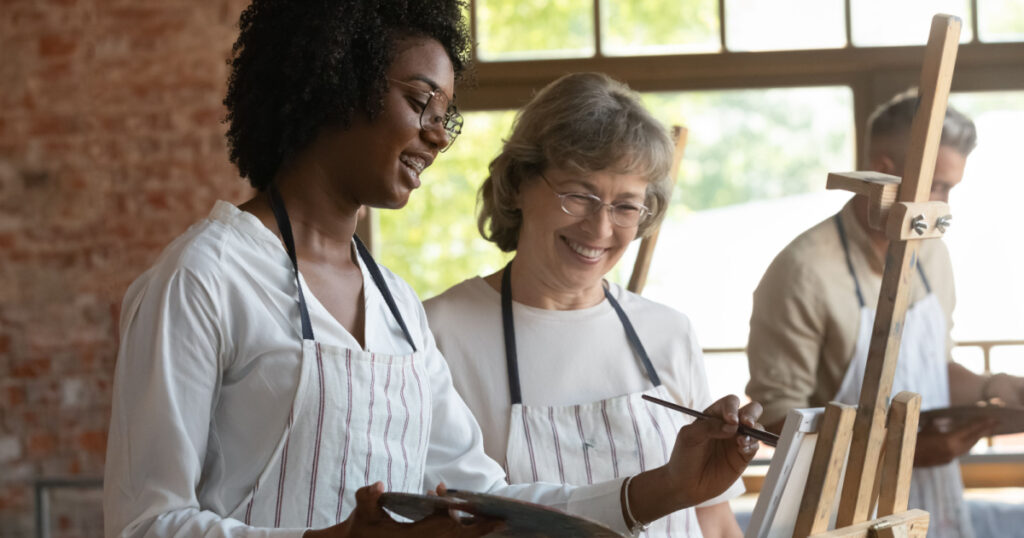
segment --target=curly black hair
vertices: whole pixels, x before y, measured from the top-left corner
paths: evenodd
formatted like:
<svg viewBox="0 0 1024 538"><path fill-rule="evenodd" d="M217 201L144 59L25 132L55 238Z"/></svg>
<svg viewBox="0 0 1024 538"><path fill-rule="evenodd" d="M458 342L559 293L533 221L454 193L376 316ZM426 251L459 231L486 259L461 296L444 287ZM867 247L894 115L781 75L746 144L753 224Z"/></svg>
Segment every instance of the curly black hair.
<svg viewBox="0 0 1024 538"><path fill-rule="evenodd" d="M240 14L240 33L228 62L231 67L226 98L228 130L227 137L231 161L255 189L263 190L271 183L282 163L309 144L320 129L327 125L347 126L358 111L373 119L382 110L387 70L393 60L396 40L407 37L428 37L436 40L446 49L458 80L468 65L470 39L462 16L463 0L255 0Z"/></svg>

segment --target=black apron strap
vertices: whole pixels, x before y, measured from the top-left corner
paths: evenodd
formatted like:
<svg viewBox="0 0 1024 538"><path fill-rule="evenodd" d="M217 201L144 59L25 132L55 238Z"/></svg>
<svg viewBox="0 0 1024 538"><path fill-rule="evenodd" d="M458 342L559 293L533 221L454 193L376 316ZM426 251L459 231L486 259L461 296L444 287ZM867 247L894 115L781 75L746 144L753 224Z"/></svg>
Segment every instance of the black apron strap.
<svg viewBox="0 0 1024 538"><path fill-rule="evenodd" d="M509 383L509 388L512 404L522 403L521 389L518 366L511 293L511 260L503 270L501 286L501 302L505 349ZM609 303L615 311L622 324L631 347L640 359L648 377L655 387L662 385L660 379L645 349L628 317L618 302L611 294L609 290L605 287L604 294Z"/></svg>
<svg viewBox="0 0 1024 538"><path fill-rule="evenodd" d="M929 295L932 291L930 284L926 276L921 263L920 256L917 256L917 261L916 265L920 276L925 287L926 291Z"/></svg>
<svg viewBox="0 0 1024 538"><path fill-rule="evenodd" d="M294 270L298 291L300 315L302 328L302 336L304 340L314 340L310 318L300 279L292 229L285 206L275 185L271 183L268 189L270 205ZM398 323L413 351L417 349L378 266L361 241L357 236L353 236L358 254L366 265L375 284L383 296L392 314Z"/></svg>
<svg viewBox="0 0 1024 538"><path fill-rule="evenodd" d="M859 303L859 307L863 308L866 304L857 278L854 269L851 258L844 226L841 221L840 214L837 213L834 217L834 221L836 226L841 244L844 252L845 258L849 272L853 280L857 297Z"/></svg>
<svg viewBox="0 0 1024 538"><path fill-rule="evenodd" d="M854 282L860 307L864 307L865 303L859 284L854 271L844 227L841 222L840 215L836 214L834 219L845 256L847 265ZM932 291L931 286L920 262L920 257L917 255L915 264L925 289L929 295Z"/></svg>
<svg viewBox="0 0 1024 538"><path fill-rule="evenodd" d="M289 257L292 263L298 290L299 305L303 340L314 340L310 319L298 271L297 259L292 230L290 225L290 221L283 202L275 185L271 183L268 188L269 200L278 228L284 242Z"/></svg>
<svg viewBox="0 0 1024 538"><path fill-rule="evenodd" d="M382 295L388 307L395 319L398 323L407 341L416 353L417 348L405 323L403 318L378 266L358 236L354 235L353 238L356 245L357 252L370 272L371 276Z"/></svg>
<svg viewBox="0 0 1024 538"><path fill-rule="evenodd" d="M661 385L660 379L645 349L628 317L618 302L614 298L608 288L604 288L604 294L607 299L616 312L623 326L630 344L634 351L640 359L646 371L649 378L656 387Z"/></svg>
<svg viewBox="0 0 1024 538"><path fill-rule="evenodd" d="M511 292L511 261L504 267L501 285L501 303L505 350L511 400L513 405L522 403L520 379L519 380L517 353L515 339Z"/></svg>

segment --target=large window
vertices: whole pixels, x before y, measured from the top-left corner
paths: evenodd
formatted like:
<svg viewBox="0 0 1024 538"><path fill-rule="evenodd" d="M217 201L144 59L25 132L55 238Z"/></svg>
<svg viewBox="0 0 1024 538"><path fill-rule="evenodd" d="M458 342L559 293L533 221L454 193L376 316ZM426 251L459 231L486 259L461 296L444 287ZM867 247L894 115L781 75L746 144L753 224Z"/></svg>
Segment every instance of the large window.
<svg viewBox="0 0 1024 538"><path fill-rule="evenodd" d="M1024 8L1018 0L827 0L649 0L642 2L622 0L525 0L514 2L502 0L476 0L473 4L478 59L485 61L651 55L840 48L848 46L863 47L923 45L927 38L930 18L937 12L958 16L963 22L961 43L1020 41L1024 32Z"/></svg>
<svg viewBox="0 0 1024 538"><path fill-rule="evenodd" d="M680 178L644 293L690 314L705 347L737 350L707 355L712 394L742 393L746 380L745 346L751 294L768 262L793 236L836 211L850 194L823 190L826 172L854 169L864 124L874 107L918 82L931 16L938 12L958 15L963 23L951 102L976 119L980 132L980 146L970 158L964 183L953 192L954 224L947 238L959 287L954 337L975 344L956 349L955 357L977 372L985 369L986 353L991 370L1024 374L1024 346L992 346L993 340L1024 341L1024 281L1019 277L1022 251L1014 240L1016 211L1010 204L1021 198L1023 164L1016 129L1024 119L1024 4L1019 0L782 0L775 2L748 0L523 0L472 0L469 14L474 33L476 74L473 84L458 88L459 102L467 117L465 135L425 175L424 187L402 212L379 212L378 255L427 298L466 278L498 270L508 257L480 238L475 227L475 194L512 121L512 113L540 88L568 71L602 71L643 93L646 104L667 124L682 123L691 130ZM636 251L629 251L610 277L622 283L627 280ZM1006 436L995 439L995 445L1022 444L1024 439Z"/></svg>

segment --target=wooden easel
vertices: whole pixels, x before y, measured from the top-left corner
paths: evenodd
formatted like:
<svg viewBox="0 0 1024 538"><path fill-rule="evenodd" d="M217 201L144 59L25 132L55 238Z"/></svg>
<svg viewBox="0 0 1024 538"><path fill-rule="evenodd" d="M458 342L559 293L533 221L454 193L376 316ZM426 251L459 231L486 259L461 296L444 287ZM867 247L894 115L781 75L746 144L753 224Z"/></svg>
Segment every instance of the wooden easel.
<svg viewBox="0 0 1024 538"><path fill-rule="evenodd" d="M961 23L957 17L937 14L933 19L919 86L919 106L913 122L903 178L870 172L829 174L827 188L848 190L869 196L871 226L884 230L890 240L858 407L831 402L826 408L794 532L794 537L925 537L930 515L922 510L907 510L909 489L920 406L920 395L902 391L888 406L900 345L902 327L909 301L910 282L921 240L941 237L950 221L949 209L946 203L928 201L958 45ZM847 467L834 531L826 531L845 460ZM877 499L878 518L868 520Z"/></svg>
<svg viewBox="0 0 1024 538"><path fill-rule="evenodd" d="M646 282L655 246L657 242L660 230L660 223L646 237L642 239L627 288L631 292L640 294ZM669 173L673 186L677 181L680 164L686 147L688 131L685 127L676 125L672 129L672 136L675 142L672 165Z"/></svg>

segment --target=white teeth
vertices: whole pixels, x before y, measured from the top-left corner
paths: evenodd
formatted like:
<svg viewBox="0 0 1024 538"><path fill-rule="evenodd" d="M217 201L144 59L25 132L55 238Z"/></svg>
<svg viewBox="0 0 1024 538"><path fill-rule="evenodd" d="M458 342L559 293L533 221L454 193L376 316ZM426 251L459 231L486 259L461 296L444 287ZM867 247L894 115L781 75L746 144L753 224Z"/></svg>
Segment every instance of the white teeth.
<svg viewBox="0 0 1024 538"><path fill-rule="evenodd" d="M587 258L596 259L603 253L603 249L593 249L585 247L566 238L567 245L575 252Z"/></svg>
<svg viewBox="0 0 1024 538"><path fill-rule="evenodd" d="M400 156L400 161L404 164L415 170L417 174L421 173L426 167L426 161L420 158L403 155Z"/></svg>

